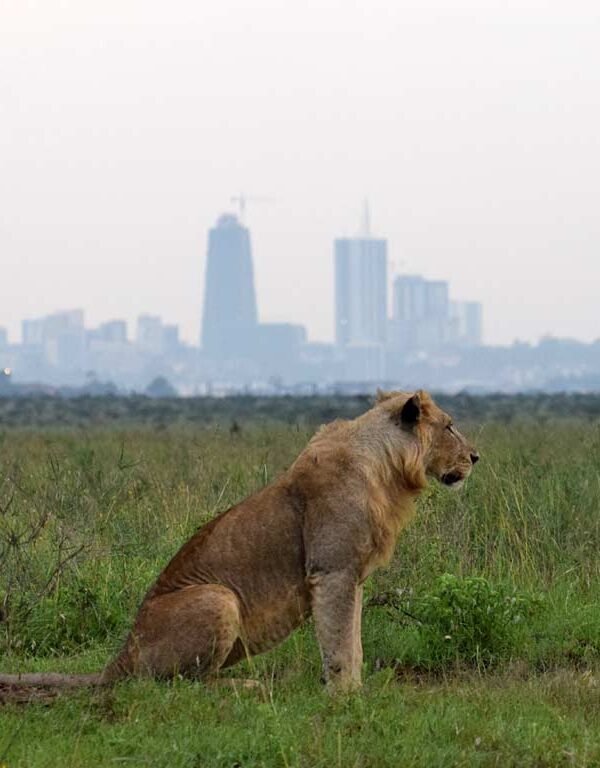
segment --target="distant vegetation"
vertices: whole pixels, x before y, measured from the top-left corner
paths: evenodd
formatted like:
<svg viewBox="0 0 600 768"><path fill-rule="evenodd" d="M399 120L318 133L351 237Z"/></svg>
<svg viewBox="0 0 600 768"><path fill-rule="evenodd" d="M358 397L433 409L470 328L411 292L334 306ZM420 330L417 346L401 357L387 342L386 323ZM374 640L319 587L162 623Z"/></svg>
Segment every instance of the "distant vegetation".
<svg viewBox="0 0 600 768"><path fill-rule="evenodd" d="M45 396L0 397L0 429L10 427L38 427L147 426L163 428L182 424L229 426L235 422L240 428L249 424L280 423L313 426L337 418L353 418L368 409L374 401L373 396L253 396L180 398L168 397L169 391L161 380L157 380L154 387L159 396L83 396L66 398ZM505 423L520 419L543 421L570 418L600 419L600 393L594 394L571 394L473 395L467 394L437 395L435 399L457 419L477 422L500 421Z"/></svg>

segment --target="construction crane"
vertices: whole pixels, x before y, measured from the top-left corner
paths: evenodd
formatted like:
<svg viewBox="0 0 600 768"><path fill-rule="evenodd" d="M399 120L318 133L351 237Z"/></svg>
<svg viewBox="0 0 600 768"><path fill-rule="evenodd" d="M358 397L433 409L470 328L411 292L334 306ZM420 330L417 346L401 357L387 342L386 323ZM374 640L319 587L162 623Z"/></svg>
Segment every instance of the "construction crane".
<svg viewBox="0 0 600 768"><path fill-rule="evenodd" d="M244 220L247 202L273 202L273 198L262 196L248 196L242 193L238 195L230 197L230 202L238 206L239 210L240 220Z"/></svg>

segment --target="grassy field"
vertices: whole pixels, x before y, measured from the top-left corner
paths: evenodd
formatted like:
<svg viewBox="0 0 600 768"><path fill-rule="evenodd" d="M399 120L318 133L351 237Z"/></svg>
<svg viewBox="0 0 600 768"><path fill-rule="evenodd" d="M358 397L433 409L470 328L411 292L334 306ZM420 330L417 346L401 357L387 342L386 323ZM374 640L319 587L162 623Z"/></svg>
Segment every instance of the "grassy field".
<svg viewBox="0 0 600 768"><path fill-rule="evenodd" d="M420 500L418 518L400 540L392 565L368 581L364 609L365 685L361 694L330 700L321 687L318 653L310 624L273 652L226 673L232 679L252 678L260 684L252 690L233 684L126 682L104 691L80 691L24 705L8 702L0 708L0 766L150 765L167 766L600 766L600 425L585 418L542 420L523 419L466 425L483 458L461 494L433 484ZM12 428L0 433L0 671L93 671L100 668L120 643L147 587L180 544L203 522L265 484L289 464L310 437L310 427L292 424L250 425L233 435L225 428L160 424L156 427Z"/></svg>

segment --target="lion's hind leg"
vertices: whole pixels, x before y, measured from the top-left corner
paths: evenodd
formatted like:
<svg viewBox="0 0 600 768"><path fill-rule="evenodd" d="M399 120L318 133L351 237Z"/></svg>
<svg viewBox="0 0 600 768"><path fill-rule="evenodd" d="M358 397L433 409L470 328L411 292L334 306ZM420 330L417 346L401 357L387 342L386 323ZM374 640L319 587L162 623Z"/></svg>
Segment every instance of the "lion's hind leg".
<svg viewBox="0 0 600 768"><path fill-rule="evenodd" d="M239 600L232 591L220 585L208 584L188 587L149 599L141 608L127 644L127 651L133 674L148 674L158 677L168 677L178 674L201 677L217 673L240 637L241 626Z"/></svg>

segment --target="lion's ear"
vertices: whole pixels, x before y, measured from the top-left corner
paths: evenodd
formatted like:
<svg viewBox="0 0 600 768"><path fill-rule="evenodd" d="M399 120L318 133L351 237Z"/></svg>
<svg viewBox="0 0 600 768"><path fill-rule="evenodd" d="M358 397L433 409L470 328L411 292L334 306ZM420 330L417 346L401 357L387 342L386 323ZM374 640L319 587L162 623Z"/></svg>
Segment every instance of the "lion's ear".
<svg viewBox="0 0 600 768"><path fill-rule="evenodd" d="M409 398L403 406L400 415L400 420L403 425L412 427L420 421L421 415L421 398L419 393L417 392Z"/></svg>

